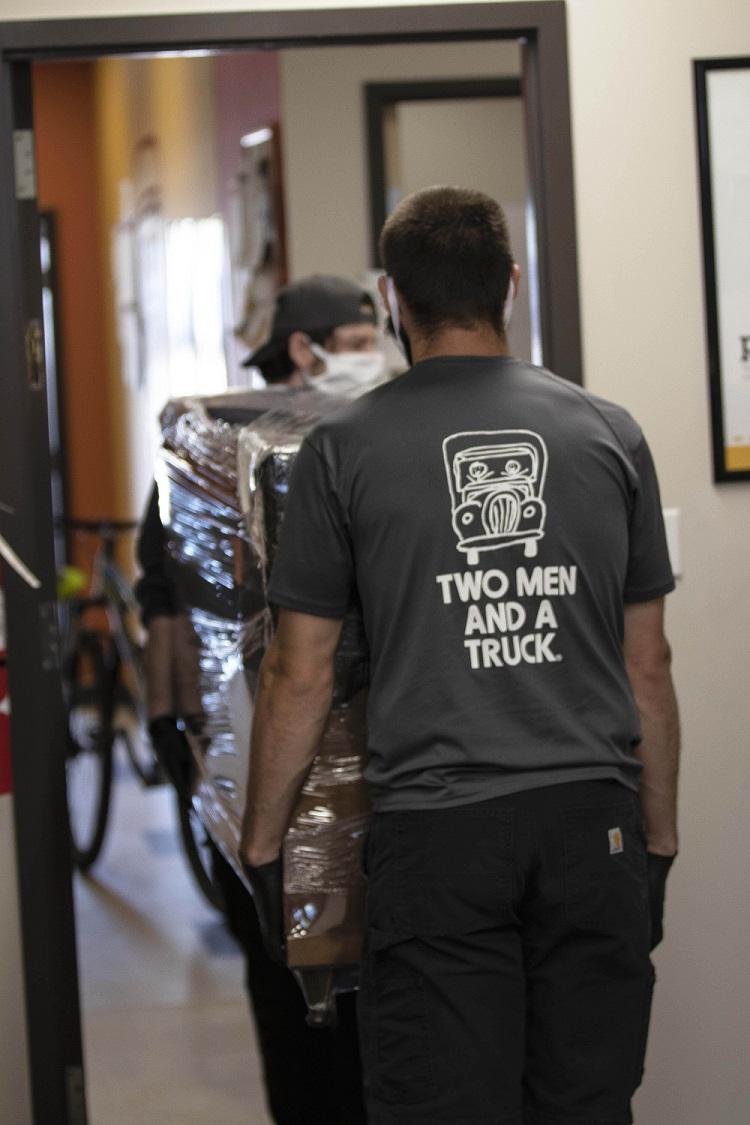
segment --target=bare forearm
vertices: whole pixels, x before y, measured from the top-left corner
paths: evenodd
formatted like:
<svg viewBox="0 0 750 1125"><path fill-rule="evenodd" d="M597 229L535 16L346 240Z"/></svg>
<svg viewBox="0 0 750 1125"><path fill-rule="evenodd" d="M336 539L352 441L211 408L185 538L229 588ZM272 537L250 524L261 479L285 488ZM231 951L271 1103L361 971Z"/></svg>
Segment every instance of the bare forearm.
<svg viewBox="0 0 750 1125"><path fill-rule="evenodd" d="M271 660L266 660L262 669L253 723L247 793L240 852L244 861L255 866L268 862L278 854L297 799L318 748L330 707L333 679L325 673L307 685L289 676Z"/></svg>
<svg viewBox="0 0 750 1125"><path fill-rule="evenodd" d="M649 851L663 855L675 855L678 846L677 829L677 789L680 737L678 708L668 662L665 667L648 675L630 672L641 720L642 740L636 753L643 766L640 789L641 804L644 817Z"/></svg>

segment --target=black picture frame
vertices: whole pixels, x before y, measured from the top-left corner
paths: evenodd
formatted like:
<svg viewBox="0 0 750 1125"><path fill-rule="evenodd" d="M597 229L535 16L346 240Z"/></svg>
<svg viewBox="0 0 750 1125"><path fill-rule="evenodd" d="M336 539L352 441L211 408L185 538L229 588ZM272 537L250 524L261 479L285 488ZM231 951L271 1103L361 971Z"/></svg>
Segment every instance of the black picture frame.
<svg viewBox="0 0 750 1125"><path fill-rule="evenodd" d="M748 446L730 445L728 441L725 401L726 381L728 376L726 360L730 339L722 325L722 301L728 301L727 279L723 274L718 252L719 233L717 229L723 217L716 210L720 205L714 190L715 156L716 138L711 137L710 74L716 71L739 70L750 72L750 56L693 60L696 113L704 274L704 291L712 441L713 474L715 483L750 480L750 411L747 418ZM747 377L750 381L750 304L748 304L746 333L741 331L732 343L736 345L738 362L746 367ZM747 236L750 239L750 197L745 193ZM750 260L747 261L748 284L750 284Z"/></svg>

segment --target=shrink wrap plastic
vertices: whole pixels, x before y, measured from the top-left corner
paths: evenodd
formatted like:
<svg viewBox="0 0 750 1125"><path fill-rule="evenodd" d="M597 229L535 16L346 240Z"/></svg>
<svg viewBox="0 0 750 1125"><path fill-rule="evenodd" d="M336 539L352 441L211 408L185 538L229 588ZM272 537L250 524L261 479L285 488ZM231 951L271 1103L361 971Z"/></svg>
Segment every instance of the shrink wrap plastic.
<svg viewBox="0 0 750 1125"><path fill-rule="evenodd" d="M293 390L231 392L215 398L174 400L163 411L159 495L172 575L194 635L203 721L188 733L200 772L193 801L214 841L244 881L237 854L248 764L250 725L260 663L273 631L273 613L264 595L277 546L292 464L303 437L324 414L339 406L341 401L308 389ZM362 775L365 740L367 653L360 615L354 606L346 618L337 655L333 704L317 756L294 813L284 848L285 920L288 964L297 968L325 968L357 963L362 935L364 890L359 853L370 814Z"/></svg>

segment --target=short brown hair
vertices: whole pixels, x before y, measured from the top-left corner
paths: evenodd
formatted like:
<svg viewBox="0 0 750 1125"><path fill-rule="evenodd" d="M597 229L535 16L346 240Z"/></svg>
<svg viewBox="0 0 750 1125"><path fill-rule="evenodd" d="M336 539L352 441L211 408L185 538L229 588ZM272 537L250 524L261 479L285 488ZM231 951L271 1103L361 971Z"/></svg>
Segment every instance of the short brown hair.
<svg viewBox="0 0 750 1125"><path fill-rule="evenodd" d="M498 203L483 193L469 189L440 186L418 191L404 199L387 219L380 237L380 253L383 266L394 282L420 329L429 335L449 325L471 328L481 323L489 323L499 332L503 332L503 309L514 262L505 216Z"/></svg>

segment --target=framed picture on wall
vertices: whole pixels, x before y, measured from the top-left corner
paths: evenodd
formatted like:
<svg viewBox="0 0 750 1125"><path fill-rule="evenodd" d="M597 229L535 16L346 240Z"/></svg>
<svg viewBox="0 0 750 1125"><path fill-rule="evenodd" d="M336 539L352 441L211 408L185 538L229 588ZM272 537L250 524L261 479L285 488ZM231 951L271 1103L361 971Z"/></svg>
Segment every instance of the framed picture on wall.
<svg viewBox="0 0 750 1125"><path fill-rule="evenodd" d="M707 336L715 481L750 480L750 57L698 60L694 61L702 215Z"/></svg>
<svg viewBox="0 0 750 1125"><path fill-rule="evenodd" d="M270 331L277 292L286 283L287 273L281 159L280 131L277 123L252 131L241 138L238 156L238 169L232 187L229 221L229 238L231 265L232 299L235 338L251 351L264 342Z"/></svg>

